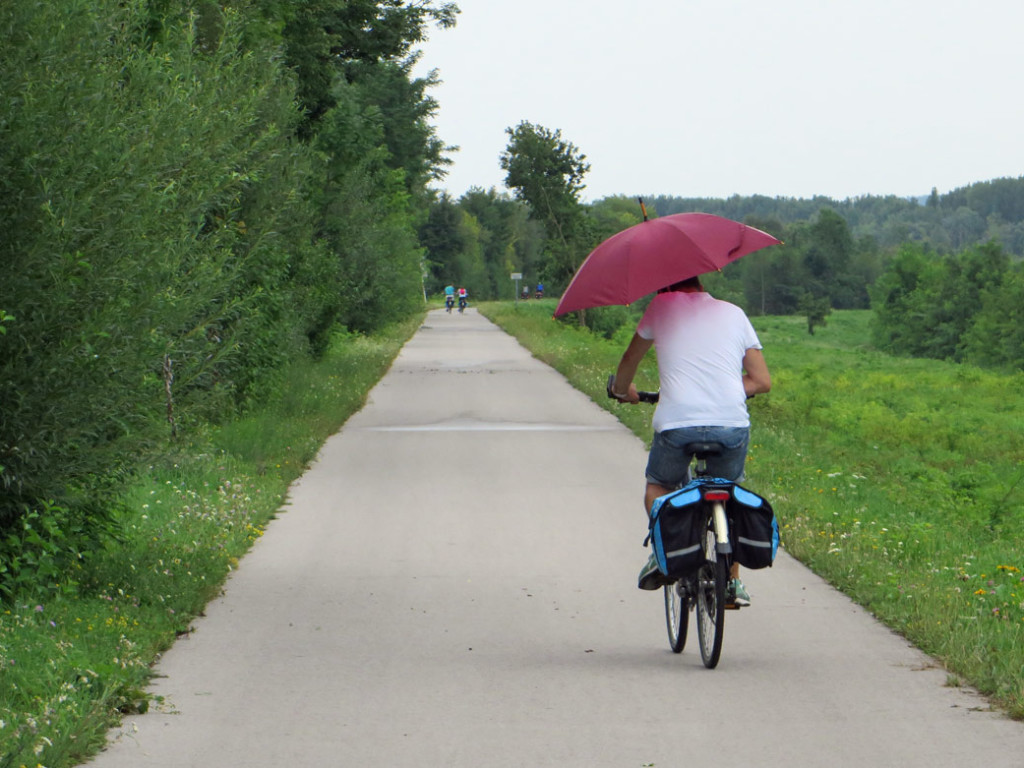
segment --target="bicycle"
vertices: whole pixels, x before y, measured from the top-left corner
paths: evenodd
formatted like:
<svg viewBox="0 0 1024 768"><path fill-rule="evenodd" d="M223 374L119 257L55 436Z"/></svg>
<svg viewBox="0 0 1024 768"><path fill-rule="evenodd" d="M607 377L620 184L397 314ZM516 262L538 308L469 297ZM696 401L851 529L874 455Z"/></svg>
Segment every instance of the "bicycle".
<svg viewBox="0 0 1024 768"><path fill-rule="evenodd" d="M700 545L703 551L703 562L691 573L670 580L664 587L665 614L670 646L674 653L681 653L686 645L690 611L696 611L699 646L703 663L709 669L715 668L720 659L724 634L725 609L739 609L735 602L728 603L727 596L732 560L732 551L725 505L731 497L734 483L709 479L706 464L707 458L720 454L724 447L719 443L703 442L688 444L685 449L696 457L695 478L709 481L699 485ZM637 392L641 402L658 403L659 392ZM617 399L612 391L613 375L608 378L607 391L610 398Z"/></svg>
<svg viewBox="0 0 1024 768"><path fill-rule="evenodd" d="M699 646L703 663L709 669L715 668L720 660L724 633L725 610L741 608L738 604L727 599L732 561L732 548L729 535L729 524L724 505L731 498L731 482L712 482L700 486L701 543L705 561L692 573L677 579L664 586L666 620L670 645L673 652L681 653L686 643L689 611L696 610ZM696 478L708 478L705 459L720 453L724 447L719 443L693 443L686 447L686 451L696 453Z"/></svg>

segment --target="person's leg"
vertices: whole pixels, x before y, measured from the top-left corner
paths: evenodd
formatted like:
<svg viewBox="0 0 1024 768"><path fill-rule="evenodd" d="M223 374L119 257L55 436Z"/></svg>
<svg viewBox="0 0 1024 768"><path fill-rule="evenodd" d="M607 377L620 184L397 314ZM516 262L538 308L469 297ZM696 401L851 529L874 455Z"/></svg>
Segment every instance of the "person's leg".
<svg viewBox="0 0 1024 768"><path fill-rule="evenodd" d="M645 474L647 482L645 493L645 508L649 516L654 500L681 487L689 481L689 464L692 457L681 449L685 442L679 440L680 429L654 433Z"/></svg>
<svg viewBox="0 0 1024 768"><path fill-rule="evenodd" d="M671 492L673 489L648 481L646 485L645 496L645 506L648 516L650 516L652 505L657 498Z"/></svg>
<svg viewBox="0 0 1024 768"><path fill-rule="evenodd" d="M680 487L687 479L687 462L682 453L664 433L654 433L646 471L646 483L644 502L645 509L649 518L654 500ZM641 570L638 582L639 589L656 590L667 583L660 571L653 552Z"/></svg>

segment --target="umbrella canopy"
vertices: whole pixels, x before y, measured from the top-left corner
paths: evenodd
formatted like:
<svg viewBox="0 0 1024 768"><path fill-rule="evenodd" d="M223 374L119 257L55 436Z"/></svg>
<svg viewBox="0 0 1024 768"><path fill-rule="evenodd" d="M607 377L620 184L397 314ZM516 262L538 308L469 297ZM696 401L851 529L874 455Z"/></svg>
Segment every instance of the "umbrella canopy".
<svg viewBox="0 0 1024 768"><path fill-rule="evenodd" d="M720 269L730 262L759 249L782 242L765 232L719 216L701 213L682 213L644 221L610 237L592 251L577 271L555 310L555 316L590 307L627 304L679 281Z"/></svg>

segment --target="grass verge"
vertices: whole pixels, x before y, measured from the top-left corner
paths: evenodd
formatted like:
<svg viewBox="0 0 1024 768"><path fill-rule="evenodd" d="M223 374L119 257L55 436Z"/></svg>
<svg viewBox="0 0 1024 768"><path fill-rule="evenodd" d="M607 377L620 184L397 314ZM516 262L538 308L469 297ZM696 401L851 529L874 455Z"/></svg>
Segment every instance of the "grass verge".
<svg viewBox="0 0 1024 768"><path fill-rule="evenodd" d="M1016 719L1024 719L1024 374L1006 375L939 361L893 358L868 347L870 312L837 312L811 337L801 317L754 318L773 377L773 392L751 401L752 443L747 469L750 486L770 498L780 518L784 548L946 666L951 680L964 679ZM632 333L631 327L608 339L551 318L555 301L482 305L481 311L650 443L650 410L618 405L605 397L605 385ZM639 388L657 389L656 365L651 354L638 375Z"/></svg>
<svg viewBox="0 0 1024 768"><path fill-rule="evenodd" d="M0 768L62 768L80 763L101 748L108 728L125 714L145 711L151 703L145 690L153 663L199 615L284 501L289 486L317 454L321 445L359 408L423 318L418 317L372 338L339 334L323 361L290 368L279 395L265 409L171 447L165 455L140 468L118 523L116 538L69 574L63 591L5 604L0 612Z"/></svg>

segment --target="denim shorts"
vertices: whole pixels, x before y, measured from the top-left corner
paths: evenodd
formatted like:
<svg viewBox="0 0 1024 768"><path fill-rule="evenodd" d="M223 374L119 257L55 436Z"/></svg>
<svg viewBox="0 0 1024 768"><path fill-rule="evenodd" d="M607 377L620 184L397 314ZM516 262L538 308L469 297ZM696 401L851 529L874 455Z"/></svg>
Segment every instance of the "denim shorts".
<svg viewBox="0 0 1024 768"><path fill-rule="evenodd" d="M690 479L689 468L694 456L683 448L687 445L696 442L719 442L726 448L722 455L707 458L708 475L738 482L744 480L744 466L749 444L749 427L683 427L654 433L646 471L647 481L671 489L685 485Z"/></svg>

